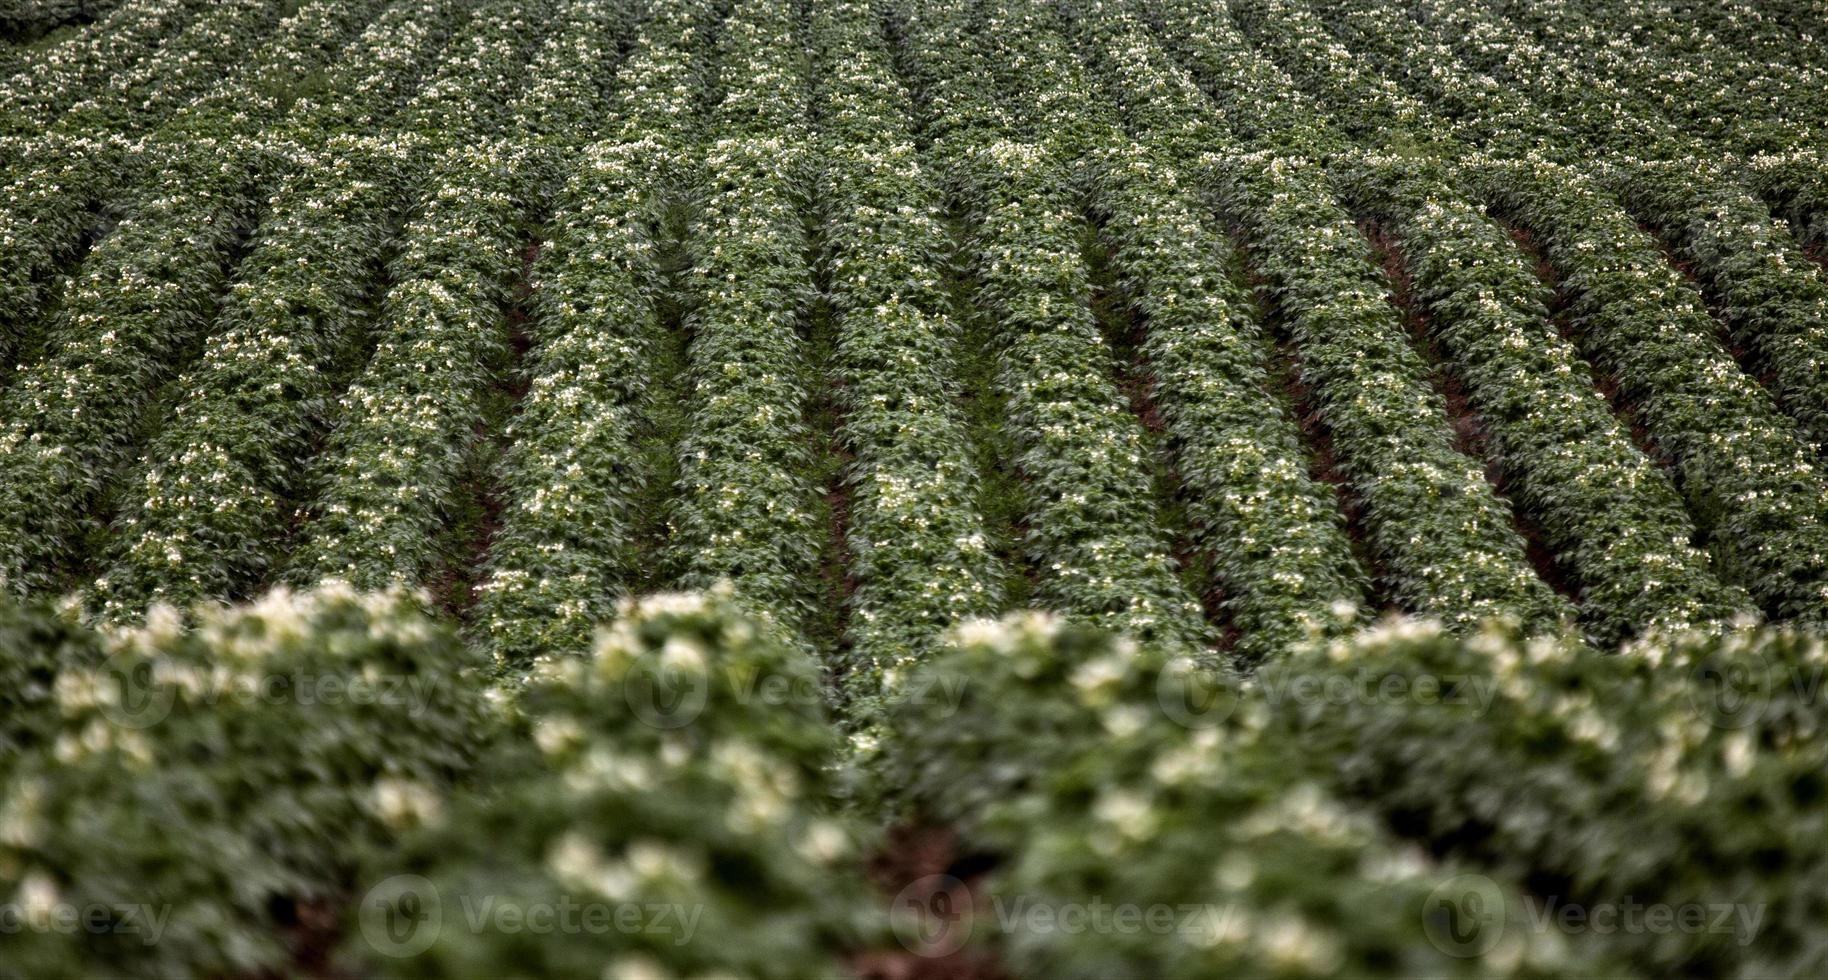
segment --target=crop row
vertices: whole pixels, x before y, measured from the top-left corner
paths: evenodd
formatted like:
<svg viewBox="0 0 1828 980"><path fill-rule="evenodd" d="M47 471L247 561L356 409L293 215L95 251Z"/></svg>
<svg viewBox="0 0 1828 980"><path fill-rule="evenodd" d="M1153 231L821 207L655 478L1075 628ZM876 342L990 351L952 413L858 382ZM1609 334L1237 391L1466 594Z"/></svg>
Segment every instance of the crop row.
<svg viewBox="0 0 1828 980"><path fill-rule="evenodd" d="M479 633L500 664L523 667L543 651L583 651L597 622L607 617L633 572L630 507L644 478L635 443L659 332L655 229L659 213L679 195L694 137L703 84L694 71L697 50L713 23L710 8L694 2L656 4L622 66L609 137L584 149L558 197L553 231L535 265L535 299L526 364L529 384L508 434L509 446L499 476L505 504L493 539L475 618Z"/></svg>
<svg viewBox="0 0 1828 980"><path fill-rule="evenodd" d="M1594 947L1528 928L1516 891L1487 882L1504 907L1486 907L1487 925L1503 942L1469 942L1428 921L1427 897L1452 888L1459 867L1437 865L1306 775L1302 743L1265 734L1274 723L1264 701L1202 676L1190 661L1031 613L960 625L948 652L911 674L887 719L890 735L864 760L894 815L953 826L971 852L1000 859L976 900L999 908L1078 908L1092 898L1142 909L1173 905L1183 917L1147 928L1047 928L1021 916L998 918L1001 962L1017 975L1061 977L1364 976L1475 976L1630 975Z"/></svg>
<svg viewBox="0 0 1828 980"><path fill-rule="evenodd" d="M266 579L305 458L334 398L337 369L359 350L372 317L372 284L423 179L425 165L442 149L497 132L537 37L536 16L506 1L485 7L432 82L409 105L395 134L333 138L312 164L283 180L257 242L240 268L198 362L175 382L183 400L149 446L116 517L110 568L95 582L95 602L108 618L137 617L155 600L185 605L198 598L241 594Z"/></svg>
<svg viewBox="0 0 1828 980"><path fill-rule="evenodd" d="M1563 163L1576 163L1584 146L1618 156L1592 169L1638 218L1649 223L1691 264L1750 361L1767 377L1781 404L1817 442L1828 441L1828 383L1821 368L1828 363L1828 282L1766 205L1718 166L1697 165L1693 157L1709 155L1658 115L1655 106L1624 89L1549 54L1526 31L1475 11L1442 7L1432 17L1437 39L1454 37L1474 68L1508 77L1528 99L1519 115L1534 114L1573 137L1539 143ZM1532 131L1553 133L1549 125L1530 123Z"/></svg>
<svg viewBox="0 0 1828 980"><path fill-rule="evenodd" d="M1048 114L1050 107L1070 114L1072 94L1056 86L1048 62L1021 48L1030 29L1020 5L998 4L986 13L996 29L965 36L966 50L958 52L942 27L927 25L915 38L915 57L932 68L937 92L930 108L947 129L935 135L935 154L973 223L973 262L980 304L996 318L995 350L1000 386L1009 393L1008 424L1021 451L1014 463L1023 477L1026 549L1040 579L1038 594L1050 608L1130 634L1188 646L1200 643L1206 632L1202 611L1181 577L1161 526L1144 432L1113 381L1114 356L1090 309L1091 285L1082 249L1085 227L1065 162L1047 145L1010 139L1024 134L1005 120L1020 117L1070 152L1075 123ZM996 71L1025 78L1007 109L989 103ZM960 32L963 13L947 12Z"/></svg>
<svg viewBox="0 0 1828 980"><path fill-rule="evenodd" d="M1334 176L1358 206L1386 222L1400 240L1428 320L1490 434L1490 452L1515 485L1516 500L1538 520L1549 546L1579 585L1583 614L1603 643L1612 644L1646 628L1676 629L1720 624L1753 604L1744 592L1721 585L1704 554L1690 542L1698 533L1669 477L1635 445L1593 382L1591 368L1550 323L1542 284L1510 237L1425 167L1372 157L1351 165L1335 165Z"/></svg>
<svg viewBox="0 0 1828 980"><path fill-rule="evenodd" d="M100 20L121 5L122 0L0 0L0 52L10 53L9 49L16 45L27 44L53 31L87 20Z"/></svg>
<svg viewBox="0 0 1828 980"><path fill-rule="evenodd" d="M914 106L893 72L892 55L867 3L837 3L817 21L824 171L819 198L826 215L828 293L837 321L835 372L844 411L839 434L856 460L846 478L850 488L848 576L854 581L846 682L853 699L867 699L877 694L885 676L923 660L951 622L997 611L1006 571L989 547L976 467L954 367L963 343L947 287L950 239L943 223L944 189L919 158L910 130Z"/></svg>
<svg viewBox="0 0 1828 980"><path fill-rule="evenodd" d="M224 75L235 76L275 33L283 8L267 0L223 0L205 6L183 30L136 64L113 71L99 87L85 94L48 125L34 123L23 131L28 136L43 129L69 136L114 134L132 135L161 121L222 82ZM19 148L23 157L32 145L28 139Z"/></svg>
<svg viewBox="0 0 1828 980"><path fill-rule="evenodd" d="M146 58L208 4L198 0L129 0L101 19L36 56L6 81L6 92L0 96L0 134L19 135L50 126L58 115L114 76ZM9 151L1 160L10 160L13 154Z"/></svg>
<svg viewBox="0 0 1828 980"><path fill-rule="evenodd" d="M83 102L54 124L11 139L0 178L6 206L0 210L0 357L13 358L49 295L49 280L60 264L78 255L83 238L104 232L109 214L119 214L117 189L156 171L161 150L179 145L179 154L197 154L197 147L182 138L157 140L151 148L131 137L142 125L176 115L206 114L219 122L209 135L242 134L257 120L251 110L273 106L259 85L271 75L320 65L381 4L306 4L281 28L280 37L250 56L249 50L272 31L272 5L258 0L237 0L202 16L143 66L111 80L118 97ZM212 88L231 63L240 60L248 67Z"/></svg>
<svg viewBox="0 0 1828 980"><path fill-rule="evenodd" d="M819 597L814 586L828 531L810 475L814 439L806 420L817 378L801 330L813 304L815 290L804 214L815 165L808 122L810 68L796 9L782 0L740 7L725 24L720 40L722 100L713 112L698 178L691 232L697 260L688 287L696 304L690 316L685 395L689 422L677 450L681 475L670 519L674 565L687 588L706 588L723 578L735 582L737 595L792 635L802 635Z"/></svg>
<svg viewBox="0 0 1828 980"><path fill-rule="evenodd" d="M1724 578L1745 587L1773 617L1820 622L1828 605L1828 484L1793 424L1720 345L1701 296L1668 263L1656 244L1578 173L1543 162L1489 163L1472 172L1489 203L1533 233L1562 281L1571 302L1569 314L1588 357L1615 380L1660 454L1670 460L1691 512L1708 537Z"/></svg>
<svg viewBox="0 0 1828 980"><path fill-rule="evenodd" d="M49 332L57 344L43 359L23 367L0 399L6 426L0 432L0 491L7 499L0 511L0 577L14 593L66 586L68 559L95 529L88 511L135 451L143 415L161 408L161 389L208 333L232 252L267 209L264 173L310 157L293 156L285 142L272 147L243 143L230 117L210 121L193 120L191 150L171 157L151 179L142 205L91 253L60 307ZM415 88L458 16L454 4L431 0L421 5L402 4L392 9L346 51L319 111L308 109L293 133L324 140L348 121L386 117Z"/></svg>
<svg viewBox="0 0 1828 980"><path fill-rule="evenodd" d="M1253 300L1233 279L1231 245L1214 232L1200 186L1182 176L1208 138L1209 121L1192 109L1202 97L1183 74L1159 71L1161 55L1129 16L1085 9L1074 13L1092 68L1103 77L1139 142L1117 139L1091 159L1087 175L1089 197L1134 312L1143 319L1141 350L1154 382L1154 397L1176 446L1177 472L1187 491L1202 550L1215 560L1229 622L1238 635L1234 652L1249 662L1266 659L1316 625L1336 623L1329 609L1337 602L1362 603L1365 577L1350 549L1333 492L1310 475L1299 429L1287 406L1272 396L1271 351Z"/></svg>
<svg viewBox="0 0 1828 980"><path fill-rule="evenodd" d="M1715 10L1697 7L1694 20L1670 16L1656 5L1631 0L1615 5L1559 2L1513 7L1506 12L1549 44L1558 55L1619 82L1639 105L1648 102L1704 144L1737 153L1778 151L1809 141L1808 133L1828 119L1823 89L1828 77L1818 68L1783 62L1779 49L1754 36L1739 35L1751 44L1723 43L1731 27L1705 41L1706 30L1700 27ZM1632 37L1640 46L1635 48L1611 42L1620 37Z"/></svg>
<svg viewBox="0 0 1828 980"><path fill-rule="evenodd" d="M1542 527L1546 542L1580 589L1584 617L1604 644L1612 644L1644 628L1719 624L1750 603L1744 594L1719 584L1705 555L1689 544L1697 531L1668 477L1635 445L1593 384L1591 369L1550 323L1540 284L1517 245L1454 188L1444 169L1352 154L1340 134L1326 130L1327 120L1317 113L1311 145L1338 145L1330 175L1357 212L1377 219L1398 241L1428 326L1490 434L1490 452L1514 486L1517 501ZM1271 45L1345 111L1365 114L1353 130L1390 133L1426 112L1338 54L1311 16L1269 0L1252 0L1251 13L1276 39Z"/></svg>
<svg viewBox="0 0 1828 980"><path fill-rule="evenodd" d="M446 926L409 937L414 943L351 944L361 974L400 979L472 974L532 976L738 976L774 980L842 974L838 953L856 947L871 922L870 896L858 872L863 840L853 824L830 813L838 742L817 695L820 672L803 650L734 612L729 592L656 596L622 602L611 627L583 655L548 658L532 673L514 713L533 733L502 746L437 821L407 836L398 848L376 853L363 869L363 884L382 883L381 901L442 901ZM521 913L563 914L568 905L578 917L543 933L518 928ZM458 922L455 909L507 906L499 917ZM657 697L658 683L693 692L680 702ZM795 696L758 696L757 681ZM425 882L391 893L386 882Z"/></svg>
<svg viewBox="0 0 1828 980"><path fill-rule="evenodd" d="M1216 160L1210 170L1226 212L1242 224L1253 262L1269 283L1270 293L1299 349L1300 362L1354 491L1364 503L1367 531L1391 591L1403 607L1463 625L1502 612L1539 626L1553 624L1571 611L1530 568L1507 505L1486 480L1481 464L1455 450L1444 401L1431 382L1430 370L1388 300L1391 285L1369 259L1370 246L1331 190L1323 165L1301 153L1327 150L1325 139L1300 120L1306 110L1288 99L1286 78L1253 57L1234 26L1221 17L1197 18L1191 5L1168 0L1160 13L1180 33L1182 49L1217 103L1237 149L1255 151Z"/></svg>
<svg viewBox="0 0 1828 980"><path fill-rule="evenodd" d="M1586 907L1708 905L1735 910L1732 926L1654 934L1657 930L1619 930L1608 946L1648 975L1810 975L1823 967L1823 769L1828 760L1818 686L1828 656L1819 638L1771 631L1654 639L1639 648L1641 656L1597 657L1580 644L1489 629L1470 639L1452 639L1430 624L1401 623L1293 656L1259 676L1256 684L1274 697L1266 737L1324 762L1309 770L1339 791L1392 816L1438 851ZM1456 693L1448 698L1404 698L1396 706L1373 697L1312 698L1302 690L1413 691L1449 682Z"/></svg>
<svg viewBox="0 0 1828 980"><path fill-rule="evenodd" d="M485 397L507 345L504 315L522 249L521 232L531 211L550 190L541 183L559 161L569 158L600 99L602 75L612 70L621 16L596 0L580 0L561 9L553 34L532 67L539 83L525 91L509 113L509 130L518 132L537 115L545 122L547 144L530 146L493 138L448 148L433 162L422 205L403 233L376 331L376 347L360 377L338 400L334 430L307 483L316 495L302 529L303 543L288 563L302 583L333 576L372 590L396 581L412 585L425 582L451 545L438 529L455 515L458 484L476 431L485 424ZM542 150L556 158L542 167Z"/></svg>
<svg viewBox="0 0 1828 980"><path fill-rule="evenodd" d="M1548 257L1570 306L1569 322L1585 355L1620 386L1660 457L1671 463L1694 522L1711 540L1721 578L1746 588L1767 612L1784 617L1819 617L1819 573L1819 491L1804 489L1821 483L1793 426L1716 341L1700 295L1680 277L1624 210L1584 181L1567 181L1574 170L1521 162L1478 177L1479 165L1468 168L1461 192L1515 220L1530 212L1536 219L1521 222L1537 234L1567 242L1572 235L1590 243L1577 248L1550 247ZM1350 56L1335 46L1319 56L1299 58L1300 44L1279 47L1308 83L1328 93L1344 128L1360 133L1401 134L1418 109L1349 68ZM1437 100L1449 100L1467 117L1523 119L1504 90L1478 85L1471 75L1451 71L1452 51L1428 48L1433 71L1411 76L1427 79ZM1394 50L1387 9L1355 4L1349 12L1389 65ZM1265 23L1285 38L1297 35L1303 20L1290 18ZM1534 171L1543 171L1527 181L1528 195L1506 184ZM1253 0L1258 17L1273 9L1267 0ZM1610 263L1602 255L1631 258ZM1740 509L1748 503L1763 516Z"/></svg>
<svg viewBox="0 0 1828 980"><path fill-rule="evenodd" d="M13 929L0 939L10 969L37 975L267 971L297 966L290 941L353 893L336 962L359 973L426 978L459 969L790 976L887 938L859 876L869 836L832 805L860 789L880 816L955 832L964 851L996 864L972 889L902 893L940 915L993 901L972 920L893 922L916 953L978 933L1020 975L1530 976L1808 973L1821 968L1823 729L1817 682L1828 659L1820 638L1768 631L1647 638L1632 657L1599 657L1573 637L1526 637L1506 625L1455 638L1438 624L1394 621L1355 637L1299 646L1243 683L1205 674L1181 649L1136 644L1035 612L959 624L922 663L887 678L883 724L843 772L816 661L740 608L729 589L623 601L588 653L545 658L515 696L490 690L485 660L401 592L359 595L340 582L231 609L162 610L141 628L96 635L51 612L0 605L0 769L0 880L26 917L104 907L108 930ZM1586 909L1731 907L1730 928L1618 929L1598 940L1562 932L1514 884L1524 882ZM1020 910L1082 908L1089 900L1177 913L1146 928L1052 928ZM478 907L560 914L567 904L694 916L539 932ZM444 917L402 931L399 916L440 910Z"/></svg>

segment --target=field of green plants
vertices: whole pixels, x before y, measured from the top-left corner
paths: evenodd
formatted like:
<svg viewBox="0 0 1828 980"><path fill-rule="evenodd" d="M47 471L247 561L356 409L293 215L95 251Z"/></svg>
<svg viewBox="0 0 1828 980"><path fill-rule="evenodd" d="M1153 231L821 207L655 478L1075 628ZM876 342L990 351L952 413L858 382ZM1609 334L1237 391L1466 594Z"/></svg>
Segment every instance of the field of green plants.
<svg viewBox="0 0 1828 980"><path fill-rule="evenodd" d="M1828 974L1828 16L1819 0L0 0L0 977L805 978L1807 977Z"/></svg>

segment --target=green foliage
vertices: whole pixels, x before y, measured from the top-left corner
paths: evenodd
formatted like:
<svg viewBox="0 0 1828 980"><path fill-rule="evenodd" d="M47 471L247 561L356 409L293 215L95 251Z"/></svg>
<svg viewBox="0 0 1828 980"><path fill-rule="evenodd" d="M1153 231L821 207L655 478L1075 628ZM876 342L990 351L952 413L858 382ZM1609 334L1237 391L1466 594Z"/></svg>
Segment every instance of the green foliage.
<svg viewBox="0 0 1828 980"><path fill-rule="evenodd" d="M1272 736L1316 761L1309 771L1382 811L1401 827L1450 855L1532 883L1538 894L1589 907L1630 904L1732 909L1732 928L1619 930L1607 943L1651 975L1728 976L1807 975L1823 969L1824 848L1823 774L1828 758L1820 685L1828 656L1819 638L1799 633L1764 631L1650 637L1617 656L1595 656L1577 643L1547 637L1528 641L1509 629L1489 627L1470 639L1453 638L1430 624L1387 625L1357 639L1318 646L1284 661L1259 681L1267 691L1323 690L1339 680L1362 692L1436 690L1445 696L1404 698L1396 706L1377 698L1277 699Z"/></svg>
<svg viewBox="0 0 1828 980"><path fill-rule="evenodd" d="M54 712L36 745L6 768L3 787L5 835L0 836L0 890L13 897L26 925L0 937L0 957L9 976L71 976L100 973L131 976L268 971L282 968L290 957L280 929L315 904L336 900L351 868L352 848L378 842L435 811L453 778L467 770L492 727L476 659L448 629L425 618L416 599L402 594L355 595L345 585L304 593L275 593L244 609L195 611L197 629L184 632L174 611L163 609L143 629L111 635L99 661L64 633L62 643L79 654L55 664ZM81 928L56 928L65 909L83 916Z"/></svg>
<svg viewBox="0 0 1828 980"><path fill-rule="evenodd" d="M1619 964L1590 946L1529 928L1513 891L1495 942L1473 953L1451 946L1426 909L1459 869L1438 865L1326 792L1298 758L1302 745L1264 734L1272 713L1234 682L1206 677L1186 658L1030 614L960 626L952 650L916 672L888 717L886 737L868 763L881 793L914 813L961 828L968 846L1003 858L983 887L992 908L959 929L994 938L1004 960L1019 974L1056 977L1161 976L1553 976L1564 972L1618 975ZM1116 919L1092 920L1092 928L1048 928L1046 919L1010 913L1011 909L1085 910L1094 899L1137 909L1175 909L1172 928L1115 927Z"/></svg>
<svg viewBox="0 0 1828 980"><path fill-rule="evenodd" d="M444 912L428 948L402 957L393 946L352 942L349 954L359 973L384 977L718 975L775 978L836 975L835 951L860 941L872 919L856 869L862 841L856 828L827 812L836 742L816 693L820 682L813 661L766 626L738 614L727 590L707 595L661 595L626 603L587 656L546 659L532 672L518 707L532 722L533 747L499 761L482 792L466 796L437 824L369 863L363 882L382 883L399 874L420 875ZM498 914L477 923L469 910L504 908L557 917L570 906L573 929L529 930Z"/></svg>

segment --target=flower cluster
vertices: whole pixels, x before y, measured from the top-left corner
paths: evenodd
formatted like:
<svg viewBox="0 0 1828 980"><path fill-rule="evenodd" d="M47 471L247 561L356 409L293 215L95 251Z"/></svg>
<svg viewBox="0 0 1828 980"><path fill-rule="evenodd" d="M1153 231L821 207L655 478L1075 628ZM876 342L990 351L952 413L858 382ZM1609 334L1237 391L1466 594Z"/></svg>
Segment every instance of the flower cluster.
<svg viewBox="0 0 1828 980"><path fill-rule="evenodd" d="M588 655L550 657L534 670L518 706L531 723L531 739L503 747L441 821L367 864L360 879L369 885L402 874L423 876L446 913L428 949L406 956L380 955L357 940L349 944L353 973L393 978L446 977L454 973L549 976L790 978L841 973L835 954L856 943L869 925L868 893L858 873L862 837L849 822L828 812L838 740L816 699L766 697L760 683L803 691L819 685L816 663L764 625L736 614L727 588L708 594L659 595L623 603ZM610 910L678 909L684 918L605 927L518 931L462 919L458 910L492 902L553 909L565 904Z"/></svg>
<svg viewBox="0 0 1828 980"><path fill-rule="evenodd" d="M248 608L195 611L198 629L184 632L170 609L154 615L143 629L107 636L102 659L55 621L26 622L37 643L59 642L79 653L36 682L51 686L49 713L38 711L36 730L0 778L0 891L28 915L52 915L58 908L107 911L108 919L79 930L9 928L0 943L9 971L42 976L157 976L281 971L291 963L282 925L339 894L359 852L404 828L388 800L403 793L424 802L417 813L430 820L456 777L468 769L493 722L475 660L451 631L420 614L421 599L402 594L359 596L345 586L328 584L310 593L274 593ZM9 741L20 734L19 723L7 718ZM26 687L26 702L45 701Z"/></svg>

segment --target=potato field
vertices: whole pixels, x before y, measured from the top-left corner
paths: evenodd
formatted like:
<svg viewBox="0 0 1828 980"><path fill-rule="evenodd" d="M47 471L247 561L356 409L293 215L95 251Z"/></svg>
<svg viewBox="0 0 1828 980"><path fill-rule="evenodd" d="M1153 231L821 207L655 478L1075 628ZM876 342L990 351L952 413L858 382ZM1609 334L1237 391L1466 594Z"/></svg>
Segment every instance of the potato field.
<svg viewBox="0 0 1828 980"><path fill-rule="evenodd" d="M1828 975L1828 2L1817 0L0 0L0 977L1066 980L1358 977L1807 977Z"/></svg>

